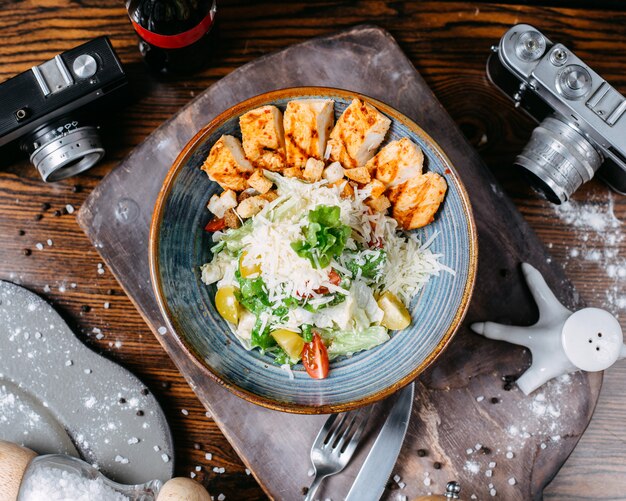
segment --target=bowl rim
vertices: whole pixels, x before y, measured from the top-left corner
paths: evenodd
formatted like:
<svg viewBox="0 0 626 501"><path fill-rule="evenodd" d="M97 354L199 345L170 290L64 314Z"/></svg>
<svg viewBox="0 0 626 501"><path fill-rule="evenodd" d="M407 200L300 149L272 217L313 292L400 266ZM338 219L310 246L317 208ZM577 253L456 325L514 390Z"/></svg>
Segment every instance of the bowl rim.
<svg viewBox="0 0 626 501"><path fill-rule="evenodd" d="M436 141L411 119L387 104L363 94L349 90L320 86L302 86L279 89L267 92L248 98L221 112L195 134L186 144L176 158L164 179L155 204L150 226L149 243L149 264L152 287L161 313L174 340L192 362L206 376L239 397L249 402L274 410L298 414L324 414L344 412L377 402L391 395L414 380L440 356L456 334L468 310L475 285L478 259L478 247L477 230L468 193L451 161ZM445 333L437 345L424 360L407 375L386 388L364 398L338 404L308 405L282 402L256 394L224 379L205 363L196 349L182 336L178 334L177 323L172 316L164 296L159 270L159 238L164 209L175 180L190 157L194 148L225 121L248 110L280 99L297 98L302 96L334 96L346 99L358 98L374 106L382 112L405 125L414 133L422 137L437 153L443 161L445 168L450 170L456 183L468 222L469 258L468 275L459 307Z"/></svg>

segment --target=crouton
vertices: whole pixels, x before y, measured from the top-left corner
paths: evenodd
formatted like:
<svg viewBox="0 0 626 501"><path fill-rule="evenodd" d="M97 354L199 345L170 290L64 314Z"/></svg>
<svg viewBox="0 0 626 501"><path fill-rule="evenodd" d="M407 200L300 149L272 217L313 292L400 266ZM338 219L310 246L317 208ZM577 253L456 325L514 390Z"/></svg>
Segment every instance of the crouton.
<svg viewBox="0 0 626 501"><path fill-rule="evenodd" d="M260 193L259 197L270 202L274 201L279 196L277 192L274 190L266 192L267 193L261 194Z"/></svg>
<svg viewBox="0 0 626 501"><path fill-rule="evenodd" d="M341 115L332 131L328 142L331 147L330 161L339 161L346 168L354 168L363 166L373 157L376 150L383 140L391 123L390 119L371 106L358 99L354 99Z"/></svg>
<svg viewBox="0 0 626 501"><path fill-rule="evenodd" d="M354 189L348 180L341 179L331 184L332 185L341 188L341 197L345 198L354 197Z"/></svg>
<svg viewBox="0 0 626 501"><path fill-rule="evenodd" d="M370 183L367 184L364 188L364 190L369 190L371 199L376 199L383 195L386 189L385 185L377 179L372 179Z"/></svg>
<svg viewBox="0 0 626 501"><path fill-rule="evenodd" d="M268 192L272 188L273 184L270 180L265 177L262 170L258 169L254 171L254 172L247 181L249 186L254 189L258 192L262 194Z"/></svg>
<svg viewBox="0 0 626 501"><path fill-rule="evenodd" d="M308 159L312 157L319 160L323 159L329 134L332 128L334 120L334 104L333 100L315 99L291 100L287 105L284 116L285 143L287 164L291 167L304 168Z"/></svg>
<svg viewBox="0 0 626 501"><path fill-rule="evenodd" d="M248 177L253 170L253 166L245 157L241 144L237 138L229 135L223 135L212 147L207 158L201 168L205 171L211 180L217 182L224 190L228 189L240 191L246 188Z"/></svg>
<svg viewBox="0 0 626 501"><path fill-rule="evenodd" d="M239 120L242 136L243 148L247 157L255 167L276 171L281 171L285 166L285 148L282 112L275 106L267 105L250 111L242 115Z"/></svg>
<svg viewBox="0 0 626 501"><path fill-rule="evenodd" d="M365 202L370 208L376 212L382 213L386 212L389 207L391 207L391 203L389 199L384 195L377 198L368 198Z"/></svg>
<svg viewBox="0 0 626 501"><path fill-rule="evenodd" d="M447 189L447 183L443 177L433 172L429 172L413 178L400 185L392 188L389 192L389 197L393 205L392 214L401 227L408 230L422 227L434 221L434 216L443 200Z"/></svg>
<svg viewBox="0 0 626 501"><path fill-rule="evenodd" d="M325 169L323 173L323 177L331 184L343 179L345 171L339 162L333 162Z"/></svg>
<svg viewBox="0 0 626 501"><path fill-rule="evenodd" d="M346 169L344 173L346 177L360 184L366 184L371 181L371 177L369 171L364 167L356 167L358 168Z"/></svg>
<svg viewBox="0 0 626 501"><path fill-rule="evenodd" d="M237 199L238 203L240 203L244 200L251 197L255 196L259 194L255 189L251 188L248 188L243 191L237 195Z"/></svg>
<svg viewBox="0 0 626 501"><path fill-rule="evenodd" d="M311 157L307 160L303 174L303 178L310 182L315 182L319 181L322 177L324 169L324 162L315 158Z"/></svg>
<svg viewBox="0 0 626 501"><path fill-rule="evenodd" d="M372 159L367 162L366 166L373 176L388 187L393 187L401 184L414 177L419 176L422 172L424 157L422 150L408 138L403 138L398 141L392 141L382 148Z"/></svg>
<svg viewBox="0 0 626 501"><path fill-rule="evenodd" d="M294 178L300 178L300 180L303 176L302 169L299 167L290 167L285 169L282 173L285 177Z"/></svg>
<svg viewBox="0 0 626 501"><path fill-rule="evenodd" d="M242 223L240 219L236 213L234 209L230 209L225 212L224 217L225 224L227 228L235 229L240 227Z"/></svg>
<svg viewBox="0 0 626 501"><path fill-rule="evenodd" d="M220 195L213 195L208 203L207 207L216 217L220 218L224 217L224 213L229 209L233 208L237 206L237 197L235 192L231 190L226 190Z"/></svg>
<svg viewBox="0 0 626 501"><path fill-rule="evenodd" d="M264 206L270 203L259 195L247 198L240 203L236 210L237 214L242 218L249 218L253 216L262 210Z"/></svg>

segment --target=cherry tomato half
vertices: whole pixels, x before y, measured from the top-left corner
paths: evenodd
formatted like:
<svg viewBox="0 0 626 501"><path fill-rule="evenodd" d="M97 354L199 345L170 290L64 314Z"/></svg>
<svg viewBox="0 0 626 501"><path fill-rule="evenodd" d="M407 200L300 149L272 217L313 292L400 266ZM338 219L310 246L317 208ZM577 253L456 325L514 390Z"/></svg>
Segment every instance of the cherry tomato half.
<svg viewBox="0 0 626 501"><path fill-rule="evenodd" d="M323 379L327 377L329 370L329 360L327 350L319 334L318 333L314 333L312 341L304 344L304 349L302 353L302 362L309 376L315 379Z"/></svg>
<svg viewBox="0 0 626 501"><path fill-rule="evenodd" d="M212 232L214 232L219 231L224 229L226 225L225 220L224 218L214 218L204 227L205 231Z"/></svg>

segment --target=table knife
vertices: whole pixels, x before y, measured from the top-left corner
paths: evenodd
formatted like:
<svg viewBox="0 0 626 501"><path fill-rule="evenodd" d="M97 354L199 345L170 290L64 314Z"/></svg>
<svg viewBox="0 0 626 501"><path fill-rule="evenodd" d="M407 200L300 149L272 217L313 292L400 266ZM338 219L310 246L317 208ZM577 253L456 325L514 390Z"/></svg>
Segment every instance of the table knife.
<svg viewBox="0 0 626 501"><path fill-rule="evenodd" d="M379 500L383 493L387 482L395 465L406 434L411 415L414 392L414 384L412 383L401 391L389 415L377 437L346 497L346 501L360 501Z"/></svg>

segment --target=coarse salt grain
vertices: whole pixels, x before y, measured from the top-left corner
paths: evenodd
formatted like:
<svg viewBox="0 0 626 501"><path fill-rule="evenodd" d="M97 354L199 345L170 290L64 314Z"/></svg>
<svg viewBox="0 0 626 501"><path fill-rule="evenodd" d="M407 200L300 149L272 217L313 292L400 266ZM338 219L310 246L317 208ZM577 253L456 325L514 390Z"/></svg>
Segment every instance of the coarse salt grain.
<svg viewBox="0 0 626 501"><path fill-rule="evenodd" d="M482 402L483 401L485 397L481 395L481 396L476 397L476 401L478 402Z"/></svg>
<svg viewBox="0 0 626 501"><path fill-rule="evenodd" d="M396 474L393 478L394 482L398 483L401 479L401 477L400 476Z"/></svg>
<svg viewBox="0 0 626 501"><path fill-rule="evenodd" d="M209 452L205 454L205 459L209 461L211 461L213 456L212 457L212 453Z"/></svg>
<svg viewBox="0 0 626 501"><path fill-rule="evenodd" d="M128 464L129 462L128 458L126 458L120 455L116 455L115 460L114 458L115 462L117 462L123 464Z"/></svg>
<svg viewBox="0 0 626 501"><path fill-rule="evenodd" d="M226 496L222 493L220 493L217 498L218 501L224 501L226 498Z"/></svg>
<svg viewBox="0 0 626 501"><path fill-rule="evenodd" d="M398 486L400 489L404 489L406 486L407 485L403 482L399 482L398 485Z"/></svg>
<svg viewBox="0 0 626 501"><path fill-rule="evenodd" d="M508 484L512 486L516 484L517 483L515 478L513 477L512 477L508 479Z"/></svg>
<svg viewBox="0 0 626 501"><path fill-rule="evenodd" d="M161 459L166 463L170 461L170 457L166 454L164 453L162 454L161 455Z"/></svg>
<svg viewBox="0 0 626 501"><path fill-rule="evenodd" d="M466 454L468 454L468 455L473 453L474 451L473 449L469 448L467 449L466 450Z"/></svg>
<svg viewBox="0 0 626 501"><path fill-rule="evenodd" d="M200 472L202 468L201 466L197 465L195 468L196 473L197 472Z"/></svg>
<svg viewBox="0 0 626 501"><path fill-rule="evenodd" d="M48 246L52 246L53 245L53 241L51 239L47 239L47 241L46 242Z"/></svg>
<svg viewBox="0 0 626 501"><path fill-rule="evenodd" d="M194 479L196 477L196 473L192 472L190 472L190 478Z"/></svg>
<svg viewBox="0 0 626 501"><path fill-rule="evenodd" d="M496 466L496 462L490 462L488 465L489 468L495 468Z"/></svg>
<svg viewBox="0 0 626 501"><path fill-rule="evenodd" d="M158 333L161 335L165 335L167 332L167 328L163 326L160 326L158 329Z"/></svg>
<svg viewBox="0 0 626 501"><path fill-rule="evenodd" d="M65 207L68 213L69 214L73 214L75 210L75 209L71 204L67 204L66 207Z"/></svg>
<svg viewBox="0 0 626 501"><path fill-rule="evenodd" d="M246 475L250 475L251 473L251 472L247 467L245 470ZM313 475L308 475L311 476Z"/></svg>
<svg viewBox="0 0 626 501"><path fill-rule="evenodd" d="M43 250L44 248L44 247L42 243L38 243L37 242L36 247L39 250Z"/></svg>
<svg viewBox="0 0 626 501"><path fill-rule="evenodd" d="M55 468L41 467L33 470L24 480L20 489L20 499L55 501L63 501L67 500L78 501L131 501L128 497L119 493L105 483L104 477L87 478L75 473Z"/></svg>
<svg viewBox="0 0 626 501"><path fill-rule="evenodd" d="M64 363L66 364L64 365L68 367L73 365L73 361L72 360L68 360Z"/></svg>
<svg viewBox="0 0 626 501"><path fill-rule="evenodd" d="M186 416L190 415L189 414L188 410L184 409L181 409L181 413Z"/></svg>
<svg viewBox="0 0 626 501"><path fill-rule="evenodd" d="M105 302L103 306L105 308L103 309L108 309L110 308L110 304L109 302Z"/></svg>
<svg viewBox="0 0 626 501"><path fill-rule="evenodd" d="M514 453L510 451L509 450L506 454L506 458L511 459L514 457Z"/></svg>
<svg viewBox="0 0 626 501"><path fill-rule="evenodd" d="M432 481L431 480L429 477L426 477L423 482L425 486L430 486Z"/></svg>
<svg viewBox="0 0 626 501"><path fill-rule="evenodd" d="M493 471L490 469L489 469L485 471L485 476L489 478L493 476Z"/></svg>
<svg viewBox="0 0 626 501"><path fill-rule="evenodd" d="M473 461L466 461L466 462L464 466L464 470L469 472L473 474L477 474L480 470L480 466L477 462Z"/></svg>
<svg viewBox="0 0 626 501"><path fill-rule="evenodd" d="M495 497L497 494L497 492L495 488L492 488L490 491L490 495L493 497Z"/></svg>
<svg viewBox="0 0 626 501"><path fill-rule="evenodd" d="M127 442L129 445L133 445L139 443L139 439L136 437L130 437Z"/></svg>
<svg viewBox="0 0 626 501"><path fill-rule="evenodd" d="M541 443L540 446L541 449L546 449L547 447L548 446L544 443Z"/></svg>

